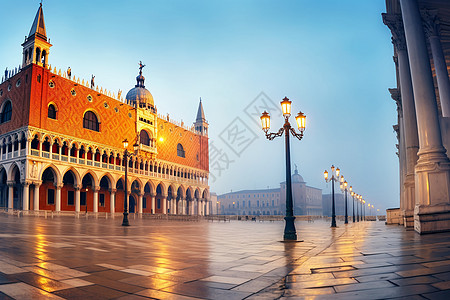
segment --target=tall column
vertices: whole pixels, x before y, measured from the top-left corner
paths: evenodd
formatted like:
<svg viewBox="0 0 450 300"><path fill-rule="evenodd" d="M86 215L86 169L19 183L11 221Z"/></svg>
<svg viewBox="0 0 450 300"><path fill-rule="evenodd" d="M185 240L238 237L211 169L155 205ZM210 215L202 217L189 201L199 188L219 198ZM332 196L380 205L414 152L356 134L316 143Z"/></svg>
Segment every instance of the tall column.
<svg viewBox="0 0 450 300"><path fill-rule="evenodd" d="M42 184L34 182L34 197L33 201L34 211L39 211L39 195L40 185Z"/></svg>
<svg viewBox="0 0 450 300"><path fill-rule="evenodd" d="M81 185L76 185L74 186L75 192L75 210L76 212L80 212L80 195Z"/></svg>
<svg viewBox="0 0 450 300"><path fill-rule="evenodd" d="M201 214L201 200L200 198L196 200L197 204L197 215L200 216Z"/></svg>
<svg viewBox="0 0 450 300"><path fill-rule="evenodd" d="M186 211L186 199L182 199L181 202L182 200L182 204L181 213L182 215L186 215L187 214Z"/></svg>
<svg viewBox="0 0 450 300"><path fill-rule="evenodd" d="M400 207L405 227L412 228L414 224L415 190L415 185L414 174L415 168L418 158L417 154L419 147L417 124L413 87L412 82L404 29L402 20L400 15L387 14L383 14L383 21L391 30L393 38L392 39L397 55L398 81L401 97L401 115L400 113L401 122L399 122L401 136L403 133L404 149L400 148L399 151L405 150L404 157L406 161L405 169L406 173L403 179L403 205ZM393 94L393 100L400 101L395 99Z"/></svg>
<svg viewBox="0 0 450 300"><path fill-rule="evenodd" d="M115 212L115 203L116 189L110 189L110 210L111 214L114 214Z"/></svg>
<svg viewBox="0 0 450 300"><path fill-rule="evenodd" d="M96 213L98 212L98 192L100 188L97 185L96 187L92 187L93 193L93 212Z"/></svg>
<svg viewBox="0 0 450 300"><path fill-rule="evenodd" d="M418 161L415 170L415 201L414 222L415 230L420 233L431 232L450 228L450 162L443 147L436 98L429 57L419 9L416 0L400 0L409 58L413 87L418 129L419 143ZM443 220L438 222L431 221L435 213L446 214Z"/></svg>
<svg viewBox="0 0 450 300"><path fill-rule="evenodd" d="M163 214L167 214L167 196L164 195L164 197L163 195L161 199L162 203L162 212Z"/></svg>
<svg viewBox="0 0 450 300"><path fill-rule="evenodd" d="M450 81L444 54L443 52L439 34L439 24L436 11L425 11L422 17L423 17L425 33L429 39L432 56L435 69L438 88L439 96L442 112L443 117L450 117Z"/></svg>
<svg viewBox="0 0 450 300"><path fill-rule="evenodd" d="M155 210L156 206L155 207L156 198L156 194L151 194L151 213L154 214L155 214Z"/></svg>
<svg viewBox="0 0 450 300"><path fill-rule="evenodd" d="M205 215L209 215L210 213L210 201L207 199L205 199L206 208Z"/></svg>
<svg viewBox="0 0 450 300"><path fill-rule="evenodd" d="M55 210L56 212L60 212L61 210L61 189L63 185L62 184L58 184L57 186L56 184L56 195Z"/></svg>
<svg viewBox="0 0 450 300"><path fill-rule="evenodd" d="M138 210L139 214L142 214L143 212L143 195L141 192L138 196Z"/></svg>
<svg viewBox="0 0 450 300"><path fill-rule="evenodd" d="M13 208L13 198L14 186L15 182L13 181L7 181L8 189L9 187L8 196L8 210L12 210Z"/></svg>
<svg viewBox="0 0 450 300"><path fill-rule="evenodd" d="M29 188L30 182L26 181L23 184L23 194L22 199L23 201L22 210L27 211L29 210Z"/></svg>

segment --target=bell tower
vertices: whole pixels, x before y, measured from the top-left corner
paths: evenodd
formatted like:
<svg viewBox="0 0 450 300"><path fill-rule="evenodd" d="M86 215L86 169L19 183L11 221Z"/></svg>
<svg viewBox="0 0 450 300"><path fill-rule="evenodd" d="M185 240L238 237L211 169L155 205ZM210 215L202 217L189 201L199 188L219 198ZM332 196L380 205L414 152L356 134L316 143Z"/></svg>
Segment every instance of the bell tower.
<svg viewBox="0 0 450 300"><path fill-rule="evenodd" d="M28 37L25 38L25 42L22 44L23 50L23 57L22 68L28 65L33 63L44 67L48 67L48 60L49 50L52 45L48 41L46 34L43 11L41 2L38 10L31 28Z"/></svg>
<svg viewBox="0 0 450 300"><path fill-rule="evenodd" d="M200 97L200 101L197 114L196 121L194 124L195 128L195 130L199 132L201 135L206 136L208 135L208 124L206 120L202 104L202 101Z"/></svg>

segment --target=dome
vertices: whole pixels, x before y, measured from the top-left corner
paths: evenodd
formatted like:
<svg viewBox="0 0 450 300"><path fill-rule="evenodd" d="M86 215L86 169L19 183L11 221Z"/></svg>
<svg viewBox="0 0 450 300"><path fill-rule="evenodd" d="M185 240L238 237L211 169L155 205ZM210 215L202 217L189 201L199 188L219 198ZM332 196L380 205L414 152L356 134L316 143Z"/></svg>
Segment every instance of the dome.
<svg viewBox="0 0 450 300"><path fill-rule="evenodd" d="M298 173L297 167L296 166L294 174L292 176L292 182L295 183L305 183L302 176Z"/></svg>
<svg viewBox="0 0 450 300"><path fill-rule="evenodd" d="M132 106L139 106L143 104L154 106L154 100L152 95L148 90L141 86L138 86L133 88L127 93L126 98L127 104L131 105Z"/></svg>

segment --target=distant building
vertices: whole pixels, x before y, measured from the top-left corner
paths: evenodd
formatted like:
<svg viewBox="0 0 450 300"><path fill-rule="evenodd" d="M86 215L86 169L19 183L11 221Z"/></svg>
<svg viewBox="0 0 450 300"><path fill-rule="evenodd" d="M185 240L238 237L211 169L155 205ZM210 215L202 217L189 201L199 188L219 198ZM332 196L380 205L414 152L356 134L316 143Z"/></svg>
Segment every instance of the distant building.
<svg viewBox="0 0 450 300"><path fill-rule="evenodd" d="M219 207L220 214L233 215L285 215L286 191L286 182L281 182L280 188L253 190L245 190L223 194L218 196L216 203ZM294 211L294 215L322 215L322 190L314 187L307 186L302 177L296 168L292 178L292 188Z"/></svg>

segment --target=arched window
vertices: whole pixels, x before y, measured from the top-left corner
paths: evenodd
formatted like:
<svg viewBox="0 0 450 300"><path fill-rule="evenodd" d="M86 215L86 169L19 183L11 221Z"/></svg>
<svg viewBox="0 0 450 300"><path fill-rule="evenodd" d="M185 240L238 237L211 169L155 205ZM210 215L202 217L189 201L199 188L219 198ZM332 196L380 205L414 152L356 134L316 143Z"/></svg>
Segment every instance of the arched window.
<svg viewBox="0 0 450 300"><path fill-rule="evenodd" d="M179 157L183 157L184 159L185 155L185 152L182 145L179 143L177 146L177 154Z"/></svg>
<svg viewBox="0 0 450 300"><path fill-rule="evenodd" d="M147 132L148 131L142 130L140 132L140 143L147 146L151 146L151 141Z"/></svg>
<svg viewBox="0 0 450 300"><path fill-rule="evenodd" d="M12 105L10 101L7 101L3 107L3 109L1 113L1 123L3 123L11 120L12 110Z"/></svg>
<svg viewBox="0 0 450 300"><path fill-rule="evenodd" d="M94 131L99 131L99 123L97 118L95 114L91 111L87 111L84 116L83 119L83 127Z"/></svg>
<svg viewBox="0 0 450 300"><path fill-rule="evenodd" d="M48 107L48 118L55 119L56 119L56 113L57 111L54 105L52 104L51 103Z"/></svg>

